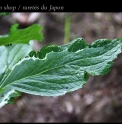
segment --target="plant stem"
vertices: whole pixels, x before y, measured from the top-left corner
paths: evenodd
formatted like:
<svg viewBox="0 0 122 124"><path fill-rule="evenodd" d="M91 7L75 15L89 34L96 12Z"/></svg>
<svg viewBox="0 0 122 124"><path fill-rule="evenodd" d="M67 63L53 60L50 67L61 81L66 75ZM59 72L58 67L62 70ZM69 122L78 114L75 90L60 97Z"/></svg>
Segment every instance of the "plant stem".
<svg viewBox="0 0 122 124"><path fill-rule="evenodd" d="M70 39L70 15L68 14L66 14L65 22L64 31L64 44L65 44L69 43Z"/></svg>

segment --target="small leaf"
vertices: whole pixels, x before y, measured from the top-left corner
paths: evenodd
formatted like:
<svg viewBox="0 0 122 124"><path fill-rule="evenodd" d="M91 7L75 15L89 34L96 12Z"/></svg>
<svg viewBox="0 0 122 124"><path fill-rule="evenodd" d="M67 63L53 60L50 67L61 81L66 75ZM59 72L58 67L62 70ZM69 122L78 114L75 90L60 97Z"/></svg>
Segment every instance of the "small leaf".
<svg viewBox="0 0 122 124"><path fill-rule="evenodd" d="M28 27L29 28L21 29L16 29L18 28L18 24L14 24L11 28L9 33L8 35L4 35L0 36L0 45L5 45L13 43L20 44L29 44L30 39L31 40L35 40L42 41L43 39L43 35L41 33L42 27L40 25L34 24Z"/></svg>
<svg viewBox="0 0 122 124"><path fill-rule="evenodd" d="M0 16L3 15L9 15L9 12L0 12Z"/></svg>
<svg viewBox="0 0 122 124"><path fill-rule="evenodd" d="M6 104L11 103L12 104L15 98L21 95L22 94L18 91L13 90L11 89L7 89L9 90L4 90L1 92L0 90L0 108L4 106Z"/></svg>

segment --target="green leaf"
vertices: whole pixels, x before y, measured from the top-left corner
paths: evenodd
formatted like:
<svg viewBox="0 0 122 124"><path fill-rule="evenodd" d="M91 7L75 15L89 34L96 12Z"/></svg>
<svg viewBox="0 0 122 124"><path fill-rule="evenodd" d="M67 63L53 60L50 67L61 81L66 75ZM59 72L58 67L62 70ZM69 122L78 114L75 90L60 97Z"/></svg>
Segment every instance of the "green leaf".
<svg viewBox="0 0 122 124"><path fill-rule="evenodd" d="M22 44L14 44L10 46L6 45L8 46L0 46L0 84L1 86L3 82L11 72L12 69L15 64L16 64L22 59L26 57L28 57L29 52L32 51L33 41L30 41L30 45ZM3 92L5 93L1 92L1 88L0 91L0 106L3 105L5 104L3 103L7 103L7 101L8 100L12 99L10 97L11 97L14 95L16 96L16 92L18 91L14 92L16 91L12 89L10 90L11 89L7 90L5 88L5 92ZM9 98L7 98L8 95L9 97ZM7 100L6 101L5 102L4 100ZM5 97L2 97L3 96Z"/></svg>
<svg viewBox="0 0 122 124"><path fill-rule="evenodd" d="M4 91L5 90L1 91L0 92L0 108L4 106L6 104L11 103L12 104L14 102L15 98L21 95L21 93L12 89L7 90L9 89L6 90Z"/></svg>
<svg viewBox="0 0 122 124"><path fill-rule="evenodd" d="M21 29L16 29L18 28L18 24L14 24L11 28L9 33L8 35L4 35L0 36L0 45L5 45L13 43L20 44L28 44L30 40L35 40L42 41L43 39L43 35L41 33L42 27L40 25L34 24L28 27L29 28Z"/></svg>
<svg viewBox="0 0 122 124"><path fill-rule="evenodd" d="M32 49L33 43L33 41L30 41L30 45L22 44L16 45L14 44L10 46L0 46L0 85L2 81L7 73L11 71L12 67L22 59L26 57Z"/></svg>
<svg viewBox="0 0 122 124"><path fill-rule="evenodd" d="M86 44L82 38L79 38L74 40L68 44L60 46L46 46L42 48L39 52L32 53L31 55L32 57L25 58L18 62L12 69L12 70L6 78L1 84L0 87L1 90L4 89L8 90L11 89L13 90L27 93L32 94L44 96L57 96L62 95L68 92L74 91L80 88L85 84L89 77L89 75L103 75L108 73L113 64L113 60L116 59L118 54L121 53L121 47L122 39L108 40L110 39L101 39L96 41L91 44Z"/></svg>
<svg viewBox="0 0 122 124"><path fill-rule="evenodd" d="M0 16L3 15L9 15L9 12L0 12Z"/></svg>

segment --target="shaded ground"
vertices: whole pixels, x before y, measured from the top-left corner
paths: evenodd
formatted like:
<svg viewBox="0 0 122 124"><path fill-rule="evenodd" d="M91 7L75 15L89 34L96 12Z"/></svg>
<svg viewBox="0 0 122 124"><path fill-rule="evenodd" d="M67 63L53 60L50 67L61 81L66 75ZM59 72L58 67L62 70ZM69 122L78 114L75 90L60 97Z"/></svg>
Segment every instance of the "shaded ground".
<svg viewBox="0 0 122 124"><path fill-rule="evenodd" d="M23 94L16 102L14 105L7 105L0 109L0 122L122 122L122 92L121 94L122 88L122 78L121 74L122 70L122 55L119 55L118 59L116 59L113 67L112 68L110 73L105 76L90 77L86 84L83 88L78 90L71 93L67 93L66 95L57 97L48 97L36 96L27 94ZM122 37L122 28L121 30L122 22L122 13L69 13L71 16L71 35L70 40L79 37L83 37L88 44L95 40L102 38L106 38L113 39L118 37ZM40 24L44 26L43 30L45 38L42 45L47 44L63 44L64 36L64 21L66 13L43 13L40 19L36 20ZM2 18L0 21L0 35L8 32L10 25L3 20L7 18ZM13 23L13 21L9 18L9 22Z"/></svg>

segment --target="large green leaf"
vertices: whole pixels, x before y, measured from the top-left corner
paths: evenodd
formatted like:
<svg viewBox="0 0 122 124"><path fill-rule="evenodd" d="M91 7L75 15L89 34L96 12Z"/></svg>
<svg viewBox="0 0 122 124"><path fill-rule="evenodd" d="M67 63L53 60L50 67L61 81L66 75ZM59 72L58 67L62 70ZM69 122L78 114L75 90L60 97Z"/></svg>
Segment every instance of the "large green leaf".
<svg viewBox="0 0 122 124"><path fill-rule="evenodd" d="M66 92L70 92L76 90L80 88L85 84L89 77L89 75L102 75L107 74L110 70L110 68L113 64L112 60L113 61L121 51L121 39L117 39L113 40L105 39L98 40L94 42L90 45L86 44L82 38L79 38L74 40L68 44L60 46L48 46L43 48L38 52L32 52L31 57L25 58L18 62L14 67L7 77L3 80L0 86L1 90L5 91L10 89L31 94L39 95L44 96L57 96L65 94ZM3 96L2 99L4 98Z"/></svg>
<svg viewBox="0 0 122 124"><path fill-rule="evenodd" d="M18 28L18 24L14 24L14 26L13 24L8 35L4 35L0 36L0 46L3 45L14 43L19 44L28 44L30 40L35 40L42 41L43 39L43 35L41 33L42 27L40 25L36 24L34 24L28 27L29 28L21 29L16 29Z"/></svg>

